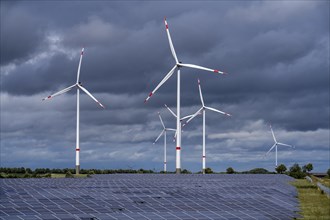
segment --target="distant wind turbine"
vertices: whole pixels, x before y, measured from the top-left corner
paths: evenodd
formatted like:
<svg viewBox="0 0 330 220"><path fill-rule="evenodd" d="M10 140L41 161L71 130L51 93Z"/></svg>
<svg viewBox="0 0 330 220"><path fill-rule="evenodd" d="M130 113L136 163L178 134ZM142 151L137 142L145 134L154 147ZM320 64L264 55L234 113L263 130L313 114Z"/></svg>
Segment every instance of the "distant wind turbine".
<svg viewBox="0 0 330 220"><path fill-rule="evenodd" d="M279 166L278 165L278 164L277 157L278 159L277 152L277 146L280 145L289 147L294 148L292 145L290 145L278 142L277 141L276 139L271 125L270 126L271 132L275 143L274 144L265 155L266 156L268 155L271 150L275 147L275 167Z"/></svg>
<svg viewBox="0 0 330 220"><path fill-rule="evenodd" d="M152 92L151 91L149 95L145 100L146 103L150 98L173 74L176 69L177 69L177 115L176 127L177 132L176 145L176 173L179 174L181 173L181 132L180 117L181 119L180 112L180 68L183 67L187 67L197 69L214 72L217 73L224 74L224 72L217 70L211 69L196 65L192 64L186 64L179 61L176 55L176 53L173 45L168 26L167 22L165 17L164 21L167 34L171 51L175 61L176 62L174 66L165 76Z"/></svg>
<svg viewBox="0 0 330 220"><path fill-rule="evenodd" d="M156 139L153 144L155 144L162 135L164 135L164 172L167 172L167 149L166 145L167 143L166 136L167 138L166 132L169 131L177 131L174 129L170 128L166 128L161 117L160 113L158 111L159 118L161 123L163 127L163 130L162 131Z"/></svg>
<svg viewBox="0 0 330 220"><path fill-rule="evenodd" d="M82 48L79 62L77 74L77 79L76 83L58 92L44 98L41 100L47 100L59 95L63 94L69 91L73 88L76 87L77 89L77 113L76 132L76 174L79 174L80 170L79 151L80 153L79 138L79 120L80 116L79 111L79 96L80 90L81 90L87 94L90 97L103 108L105 107L89 92L84 88L79 80L81 65L83 55L84 51L84 48Z"/></svg>
<svg viewBox="0 0 330 220"><path fill-rule="evenodd" d="M194 115L192 114L190 115L185 116L180 119L180 126L182 129L182 121L183 121L192 117ZM177 118L176 114L165 104L166 105L164 105L175 118ZM174 141L173 139L174 142L176 140L177 132L176 130L174 137Z"/></svg>
<svg viewBox="0 0 330 220"><path fill-rule="evenodd" d="M198 83L200 98L202 106L193 116L189 118L185 124L183 124L183 127L199 114L203 113L203 140L202 159L202 170L203 174L205 174L206 164L206 150L205 141L206 137L205 120L205 111L206 109L212 111L222 114L226 115L227 116L231 116L231 115L225 112L206 106L205 106L201 89L200 81L198 78Z"/></svg>

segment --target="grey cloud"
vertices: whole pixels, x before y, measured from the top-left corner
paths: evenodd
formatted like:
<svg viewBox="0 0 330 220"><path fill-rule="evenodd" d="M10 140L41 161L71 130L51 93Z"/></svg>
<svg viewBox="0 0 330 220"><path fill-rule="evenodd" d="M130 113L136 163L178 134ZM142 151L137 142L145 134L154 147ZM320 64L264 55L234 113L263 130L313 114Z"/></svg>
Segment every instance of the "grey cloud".
<svg viewBox="0 0 330 220"><path fill-rule="evenodd" d="M39 46L39 42L43 40L44 35L43 31L45 30L45 24L41 22L39 17L33 14L26 12L23 8L18 5L12 4L7 1L3 1L5 2L1 2L1 36L0 40L1 44L1 66L8 64L11 62L18 62L25 59L33 54L37 50Z"/></svg>

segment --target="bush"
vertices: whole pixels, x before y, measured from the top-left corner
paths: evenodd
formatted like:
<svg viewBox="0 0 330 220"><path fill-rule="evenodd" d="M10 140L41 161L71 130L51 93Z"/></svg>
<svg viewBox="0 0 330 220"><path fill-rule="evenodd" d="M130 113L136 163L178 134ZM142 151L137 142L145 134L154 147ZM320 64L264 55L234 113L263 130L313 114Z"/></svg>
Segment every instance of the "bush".
<svg viewBox="0 0 330 220"><path fill-rule="evenodd" d="M213 170L212 169L208 167L208 168L205 169L205 173L208 174L212 174L213 172Z"/></svg>
<svg viewBox="0 0 330 220"><path fill-rule="evenodd" d="M18 178L17 175L14 174L10 174L6 177L9 178Z"/></svg>
<svg viewBox="0 0 330 220"><path fill-rule="evenodd" d="M297 179L301 179L305 177L306 175L302 170L300 166L298 166L300 165L296 163L290 168L289 172L289 176L290 176Z"/></svg>
<svg viewBox="0 0 330 220"><path fill-rule="evenodd" d="M277 168L276 166L276 169L275 169L277 173L281 174L285 173L285 172L287 169L285 165L284 164L280 164Z"/></svg>
<svg viewBox="0 0 330 220"><path fill-rule="evenodd" d="M185 169L184 169L180 172L183 174L191 174L191 172L189 170Z"/></svg>
<svg viewBox="0 0 330 220"><path fill-rule="evenodd" d="M27 172L26 172L23 177L24 178L31 178L32 176Z"/></svg>
<svg viewBox="0 0 330 220"><path fill-rule="evenodd" d="M74 178L73 174L69 171L67 171L65 175L65 178Z"/></svg>
<svg viewBox="0 0 330 220"><path fill-rule="evenodd" d="M226 169L226 173L229 174L234 174L235 172L233 168L231 167L229 167Z"/></svg>

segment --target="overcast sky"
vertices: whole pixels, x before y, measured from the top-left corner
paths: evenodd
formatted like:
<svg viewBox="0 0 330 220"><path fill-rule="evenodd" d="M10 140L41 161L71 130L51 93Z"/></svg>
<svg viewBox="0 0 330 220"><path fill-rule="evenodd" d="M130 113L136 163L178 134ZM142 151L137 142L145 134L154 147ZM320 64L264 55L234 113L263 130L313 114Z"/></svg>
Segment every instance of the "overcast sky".
<svg viewBox="0 0 330 220"><path fill-rule="evenodd" d="M164 108L164 103L176 111L176 73L171 77L145 105L144 100L174 65L164 25L166 15L178 60L228 72L226 76L198 70L181 69L181 93L182 115L192 114L201 107L196 79L201 80L205 104L232 114L231 118L212 112L206 112L206 148L207 166L216 171L224 171L230 166L239 171L260 167L273 171L275 164L275 153L262 157L274 143L269 127L271 122L278 141L293 145L295 149L279 146L278 151L278 162L290 167L295 163L302 165L313 163L314 171L325 172L329 167L329 1L151 1L137 2L132 1L1 1L1 167L23 167L75 168L76 90L43 102L42 98L75 83L81 47L85 47L80 81L107 109L102 109L86 95L81 93L80 119L81 153L81 168L115 169L119 168L148 169L163 170L163 137L155 145L151 144L162 130L157 112L161 113L166 126L176 128L175 118ZM202 148L202 117L197 117L185 127L182 136L182 168L194 171L201 170ZM173 134L168 133L168 170L175 171L175 146Z"/></svg>

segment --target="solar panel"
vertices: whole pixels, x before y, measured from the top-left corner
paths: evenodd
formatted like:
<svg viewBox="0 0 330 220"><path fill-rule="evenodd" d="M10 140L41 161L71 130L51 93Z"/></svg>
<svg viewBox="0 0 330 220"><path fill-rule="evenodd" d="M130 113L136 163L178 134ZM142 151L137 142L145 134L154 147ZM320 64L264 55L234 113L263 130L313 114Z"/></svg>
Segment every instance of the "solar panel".
<svg viewBox="0 0 330 220"><path fill-rule="evenodd" d="M0 179L0 190L1 194L0 203L0 219L127 219L264 219L290 219L300 216L296 213L299 212L296 188L287 183L293 178L283 175L183 175L161 174L116 174L114 175L94 175L93 178L77 179Z"/></svg>

